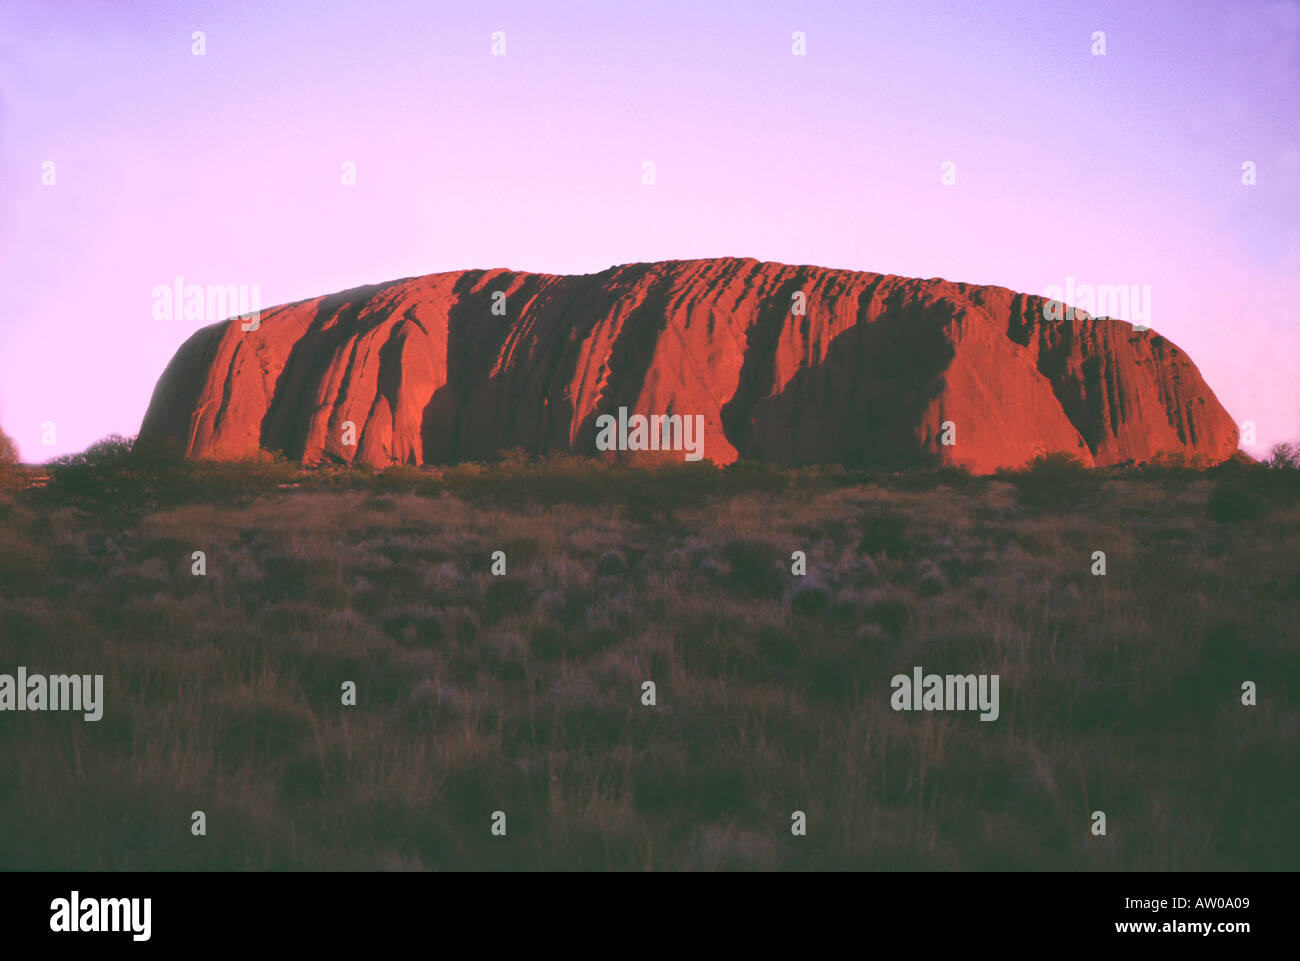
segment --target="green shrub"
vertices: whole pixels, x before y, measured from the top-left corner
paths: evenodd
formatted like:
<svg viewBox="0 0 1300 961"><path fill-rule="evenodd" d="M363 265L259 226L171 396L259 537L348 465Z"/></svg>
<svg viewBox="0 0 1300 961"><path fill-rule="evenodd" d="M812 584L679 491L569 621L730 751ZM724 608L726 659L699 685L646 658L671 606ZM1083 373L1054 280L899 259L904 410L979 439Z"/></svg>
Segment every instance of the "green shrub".
<svg viewBox="0 0 1300 961"><path fill-rule="evenodd" d="M245 504L299 476L300 468L280 455L268 452L234 461L190 461L170 442L158 440L141 441L111 434L79 453L58 458L49 464L51 483L41 495L51 501L74 506L92 514L124 524L159 508L191 503Z"/></svg>
<svg viewBox="0 0 1300 961"><path fill-rule="evenodd" d="M15 491L25 485L25 479L19 465L17 449L13 441L0 429L0 494Z"/></svg>
<svg viewBox="0 0 1300 961"><path fill-rule="evenodd" d="M1063 509L1076 505L1088 488L1091 475L1079 459L1066 452L1054 452L1038 455L1024 469L1003 475L1014 485L1021 504L1036 508Z"/></svg>
<svg viewBox="0 0 1300 961"><path fill-rule="evenodd" d="M11 438L0 429L0 469L15 467L18 463L18 455L16 447Z"/></svg>
<svg viewBox="0 0 1300 961"><path fill-rule="evenodd" d="M1233 524L1249 520L1259 515L1263 506L1262 497L1239 480L1231 479L1222 481L1211 490L1207 504L1207 513L1214 520L1222 524Z"/></svg>
<svg viewBox="0 0 1300 961"><path fill-rule="evenodd" d="M58 502L73 505L93 514L120 521L128 520L150 506L147 491L150 485L148 465L133 463L130 457L135 439L113 433L95 442L81 452L62 456L51 461L48 465L51 481L45 492L45 496Z"/></svg>
<svg viewBox="0 0 1300 961"><path fill-rule="evenodd" d="M949 487L958 491L979 490L987 483L986 478L972 474L967 468L959 465L947 465L939 467L920 467L893 475L890 479L890 486L902 491L923 492L931 491L943 487Z"/></svg>
<svg viewBox="0 0 1300 961"><path fill-rule="evenodd" d="M883 507L879 507L863 515L860 522L862 533L857 549L859 554L868 555L882 554L896 559L908 557L911 552L911 544L907 536L908 520L906 516Z"/></svg>
<svg viewBox="0 0 1300 961"><path fill-rule="evenodd" d="M425 480L426 475L418 467L411 465L393 465L379 472L374 476L374 485L376 489L386 492L394 492L414 490L417 486Z"/></svg>
<svg viewBox="0 0 1300 961"><path fill-rule="evenodd" d="M634 524L670 520L677 511L709 502L714 498L745 492L779 492L791 487L789 472L768 465L744 464L721 468L709 461L688 462L671 460L613 464L592 458L561 453L529 459L519 451L509 451L493 464L465 462L443 469L440 479L429 478L413 486L419 493L435 497L444 490L475 505L509 507L525 504L545 507L563 503L590 506L600 504L623 505Z"/></svg>
<svg viewBox="0 0 1300 961"><path fill-rule="evenodd" d="M723 553L731 568L727 583L732 590L744 596L776 598L781 596L787 583L780 552L769 542L751 538L739 538L727 542L723 548Z"/></svg>
<svg viewBox="0 0 1300 961"><path fill-rule="evenodd" d="M182 499L191 502L206 502L237 505L249 504L260 496L301 479L301 468L278 452L261 451L256 455L231 461L205 461L191 462L188 476L179 478L181 489L177 493Z"/></svg>
<svg viewBox="0 0 1300 961"><path fill-rule="evenodd" d="M133 448L136 438L115 434L111 434L92 444L80 453L65 455L52 461L50 466L52 473L61 472L65 473L80 468L109 468L118 467L125 463Z"/></svg>
<svg viewBox="0 0 1300 961"><path fill-rule="evenodd" d="M1269 456L1266 462L1270 469L1281 470L1300 470L1300 443L1289 443L1283 442L1275 445L1271 448Z"/></svg>

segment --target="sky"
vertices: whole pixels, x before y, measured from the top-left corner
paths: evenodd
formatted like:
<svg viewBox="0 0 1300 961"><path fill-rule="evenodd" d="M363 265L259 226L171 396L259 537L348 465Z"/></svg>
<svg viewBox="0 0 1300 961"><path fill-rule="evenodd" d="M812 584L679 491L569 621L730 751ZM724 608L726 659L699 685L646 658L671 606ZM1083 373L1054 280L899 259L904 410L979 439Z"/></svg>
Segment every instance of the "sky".
<svg viewBox="0 0 1300 961"><path fill-rule="evenodd" d="M159 317L157 286L258 285L262 308L375 282L468 267L585 274L628 262L726 256L990 284L1041 295L1051 287L1133 285L1150 291L1150 326L1186 350L1235 421L1255 424L1257 457L1275 442L1300 440L1300 3L1290 0L847 2L383 2L105 2L0 0L0 424L30 463L77 450L110 433L135 434L165 364L192 331L220 318Z"/></svg>

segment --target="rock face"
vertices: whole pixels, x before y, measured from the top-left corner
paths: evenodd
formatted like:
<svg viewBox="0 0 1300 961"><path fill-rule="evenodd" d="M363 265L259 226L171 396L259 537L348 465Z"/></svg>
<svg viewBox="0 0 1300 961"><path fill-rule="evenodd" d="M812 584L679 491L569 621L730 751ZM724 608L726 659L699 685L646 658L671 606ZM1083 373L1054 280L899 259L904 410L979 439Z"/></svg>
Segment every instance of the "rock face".
<svg viewBox="0 0 1300 961"><path fill-rule="evenodd" d="M1211 464L1228 458L1237 447L1237 428L1184 352L1155 332L1136 332L1127 322L1077 313L1071 320L1047 320L1043 298L994 287L734 259L623 265L593 275L565 276L474 269L364 287L264 311L255 330L235 319L199 330L180 349L158 382L140 436L170 438L193 457L234 458L270 448L307 463L358 461L380 466L488 459L506 448L596 454L597 417L607 413L703 415L703 457L723 464L742 458L781 463L895 467L917 462L962 465L975 472L1020 466L1039 452L1068 451L1090 466L1146 461L1170 451Z"/></svg>

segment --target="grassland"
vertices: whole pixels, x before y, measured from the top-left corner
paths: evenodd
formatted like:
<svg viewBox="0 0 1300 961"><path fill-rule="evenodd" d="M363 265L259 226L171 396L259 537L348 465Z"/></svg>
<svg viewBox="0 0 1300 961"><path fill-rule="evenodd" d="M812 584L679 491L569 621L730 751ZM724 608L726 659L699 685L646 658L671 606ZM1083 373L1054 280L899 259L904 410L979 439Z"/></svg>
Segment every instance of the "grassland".
<svg viewBox="0 0 1300 961"><path fill-rule="evenodd" d="M1300 645L1295 618L1299 513L1294 477L1261 469L1087 473L1058 466L993 479L930 471L895 475L687 466L634 469L516 459L499 465L426 470L304 472L282 464L108 471L80 464L43 489L0 494L0 672L103 673L104 719L88 724L78 714L0 713L0 869L921 869L1219 870L1300 868ZM890 710L890 678L917 665L940 672L1000 674L1001 717ZM507 836L490 834L492 811L506 812ZM791 835L793 811L807 812L807 836ZM1258 705L1241 704L1243 681L1258 684ZM207 836L191 835L191 812L206 814ZM806 552L807 576L791 574L793 551ZM1092 835L1092 811L1106 812L1106 836ZM491 574L492 552L505 552L507 574ZM342 705L341 685L356 683L357 705ZM642 682L656 683L657 704L642 704ZM193 551L206 553L206 576L193 575ZM1107 574L1093 575L1094 551L1105 551Z"/></svg>

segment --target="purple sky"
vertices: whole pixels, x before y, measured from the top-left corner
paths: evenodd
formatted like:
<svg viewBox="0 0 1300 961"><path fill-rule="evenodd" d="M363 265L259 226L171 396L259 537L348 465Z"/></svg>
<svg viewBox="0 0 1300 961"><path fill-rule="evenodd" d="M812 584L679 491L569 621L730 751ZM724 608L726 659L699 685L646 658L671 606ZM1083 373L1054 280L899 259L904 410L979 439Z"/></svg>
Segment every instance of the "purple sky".
<svg viewBox="0 0 1300 961"><path fill-rule="evenodd" d="M153 287L173 283L260 285L263 307L399 277L474 266L565 273L598 271L616 263L726 255L1000 285L1032 293L1067 284L1151 286L1152 327L1186 349L1235 420L1257 425L1255 452L1300 435L1300 143L1300 3L1286 2L827 2L481 3L97 2L0 0L0 422L29 462L80 449L107 433L136 433L156 380L179 344L203 322L153 319ZM491 55L492 31L506 32L506 56ZM791 54L793 31L806 33L807 55ZM206 55L192 55L192 32L206 33ZM1256 186L1242 185L1242 162L1256 164ZM1105 31L1106 55L1092 55L1092 33ZM343 162L356 163L356 186L342 185ZM956 163L956 185L941 184L943 162ZM641 184L644 160L656 164L656 185ZM44 162L55 162L55 186L41 184ZM41 445L45 421L55 423L56 444Z"/></svg>

